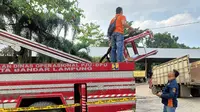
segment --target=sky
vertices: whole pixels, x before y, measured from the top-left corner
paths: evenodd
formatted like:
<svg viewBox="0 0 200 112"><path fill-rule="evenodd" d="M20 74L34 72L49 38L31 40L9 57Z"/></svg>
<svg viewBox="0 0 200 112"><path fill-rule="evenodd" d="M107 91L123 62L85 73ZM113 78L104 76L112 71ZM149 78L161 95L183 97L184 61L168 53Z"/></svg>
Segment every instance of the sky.
<svg viewBox="0 0 200 112"><path fill-rule="evenodd" d="M119 6L123 8L124 15L125 15L128 21L134 21L133 26L135 28L140 27L141 29L145 29L147 28L152 29L153 32L156 33L170 32L171 34L179 37L179 43L183 43L191 47L200 47L200 23L198 24L186 25L188 26L175 27L160 29L153 29L151 28L156 28L168 26L193 22L200 21L200 0L79 0L79 7L83 9L84 11L85 18L81 20L84 23L94 22L100 25L101 28L104 33L106 33L110 20L114 17L116 8Z"/></svg>

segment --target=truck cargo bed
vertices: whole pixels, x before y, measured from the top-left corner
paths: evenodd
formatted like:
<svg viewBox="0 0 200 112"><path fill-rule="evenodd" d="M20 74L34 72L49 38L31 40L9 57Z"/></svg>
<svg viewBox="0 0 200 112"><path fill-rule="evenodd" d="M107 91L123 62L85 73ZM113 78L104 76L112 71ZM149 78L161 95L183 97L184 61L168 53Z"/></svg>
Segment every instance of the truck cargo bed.
<svg viewBox="0 0 200 112"><path fill-rule="evenodd" d="M172 60L167 62L160 65L154 66L153 68L153 72L152 81L153 85L159 85L166 84L168 80L168 73L173 71L173 69L174 69L178 70L180 74L178 78L177 77L177 82L180 83L190 83L191 81L190 71L189 62L189 56L183 56L183 57Z"/></svg>
<svg viewBox="0 0 200 112"><path fill-rule="evenodd" d="M191 80L192 82L190 83L197 83L195 84L200 85L200 61L196 61L196 62L191 63L190 72L191 76Z"/></svg>
<svg viewBox="0 0 200 112"><path fill-rule="evenodd" d="M189 61L189 56L187 55L182 57L181 57L167 62L153 67L153 72L152 81L153 85L162 85L167 83L168 79L167 77L168 73L173 71L173 69L174 69L178 70L180 74L177 78L177 82L180 84L191 85L200 85L200 61L198 61L191 63Z"/></svg>

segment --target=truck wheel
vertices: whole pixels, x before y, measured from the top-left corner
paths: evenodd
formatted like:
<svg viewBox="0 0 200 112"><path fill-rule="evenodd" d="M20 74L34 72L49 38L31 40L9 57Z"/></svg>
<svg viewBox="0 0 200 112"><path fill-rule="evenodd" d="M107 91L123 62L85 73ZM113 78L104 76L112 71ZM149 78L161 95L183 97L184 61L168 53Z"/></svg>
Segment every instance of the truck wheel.
<svg viewBox="0 0 200 112"><path fill-rule="evenodd" d="M158 90L157 88L159 87L153 86L152 85L151 91L152 89L152 94L155 94L153 95L157 94Z"/></svg>
<svg viewBox="0 0 200 112"><path fill-rule="evenodd" d="M46 101L42 101L40 102L36 102L30 105L29 107L41 107L53 105L57 105L55 103ZM55 109L53 110L49 110L35 111L30 111L33 112L65 112L61 109Z"/></svg>
<svg viewBox="0 0 200 112"><path fill-rule="evenodd" d="M139 79L137 78L135 78L135 82L138 83L139 83Z"/></svg>
<svg viewBox="0 0 200 112"><path fill-rule="evenodd" d="M157 94L157 93L162 91L162 87L156 86L152 86L151 91L152 89L152 94L155 94L153 95Z"/></svg>
<svg viewBox="0 0 200 112"><path fill-rule="evenodd" d="M143 78L143 82L145 83L147 81L146 78Z"/></svg>
<svg viewBox="0 0 200 112"><path fill-rule="evenodd" d="M200 90L198 89L192 88L191 91L191 95L194 97L200 97Z"/></svg>

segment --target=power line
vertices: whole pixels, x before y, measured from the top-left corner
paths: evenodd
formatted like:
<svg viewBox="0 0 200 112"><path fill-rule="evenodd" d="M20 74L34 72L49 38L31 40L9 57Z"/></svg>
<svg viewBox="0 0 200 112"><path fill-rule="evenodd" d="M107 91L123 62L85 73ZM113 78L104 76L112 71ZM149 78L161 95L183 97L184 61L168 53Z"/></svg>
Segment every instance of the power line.
<svg viewBox="0 0 200 112"><path fill-rule="evenodd" d="M200 22L200 21L195 21L197 22L193 22L187 23L179 24L168 26L161 27L149 28L153 30L158 29L162 29L166 28L175 27L184 26L194 24L199 24Z"/></svg>

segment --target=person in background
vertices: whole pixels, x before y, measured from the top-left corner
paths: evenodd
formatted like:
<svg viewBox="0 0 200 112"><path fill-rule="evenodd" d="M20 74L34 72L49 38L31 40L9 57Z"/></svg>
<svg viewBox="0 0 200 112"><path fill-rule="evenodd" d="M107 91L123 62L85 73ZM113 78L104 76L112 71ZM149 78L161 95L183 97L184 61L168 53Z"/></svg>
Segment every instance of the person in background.
<svg viewBox="0 0 200 112"><path fill-rule="evenodd" d="M126 19L126 18L123 14L123 9L121 7L117 7L116 9L116 13L115 17L111 20L110 24L112 24L115 20L116 22L116 26L114 31L112 35L111 36L111 48L112 46L111 53L111 62L122 62L123 60L123 55L124 39L124 35L123 37L124 32L124 28L128 28L131 31L133 31L133 28L127 24Z"/></svg>
<svg viewBox="0 0 200 112"><path fill-rule="evenodd" d="M148 73L147 79L148 77L148 82L150 90L152 87L152 76L153 74L150 70Z"/></svg>
<svg viewBox="0 0 200 112"><path fill-rule="evenodd" d="M178 84L176 80L176 79L179 75L179 72L177 70L173 70L173 72L169 73L168 76L168 82L164 89L163 88L163 92L158 92L157 95L158 96L162 98L162 102L164 105L164 107L163 112L175 112L176 109L178 105L178 101L177 100L179 89Z"/></svg>

